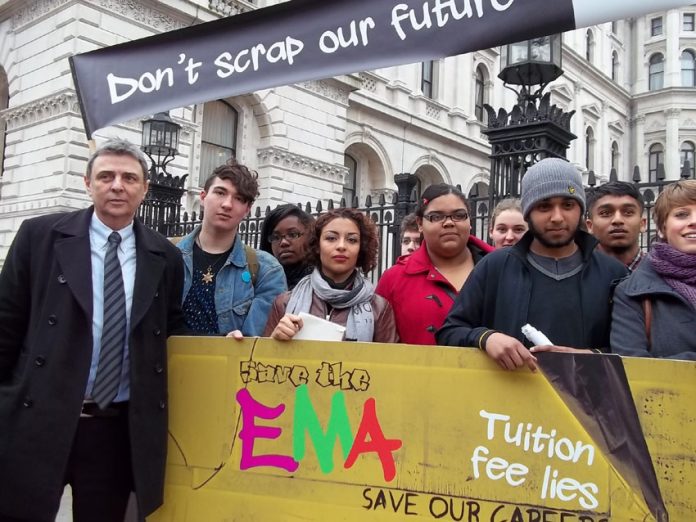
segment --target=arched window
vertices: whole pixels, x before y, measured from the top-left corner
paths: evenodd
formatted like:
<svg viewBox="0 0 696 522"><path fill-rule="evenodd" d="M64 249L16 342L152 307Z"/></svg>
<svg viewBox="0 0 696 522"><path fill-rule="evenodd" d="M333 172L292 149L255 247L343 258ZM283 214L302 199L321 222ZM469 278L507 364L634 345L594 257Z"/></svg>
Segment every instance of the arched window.
<svg viewBox="0 0 696 522"><path fill-rule="evenodd" d="M587 170L594 170L594 145L595 141L594 136L594 132L591 127L587 127L585 137L585 162Z"/></svg>
<svg viewBox="0 0 696 522"><path fill-rule="evenodd" d="M661 144L657 143L650 146L649 151L649 163L648 182L656 182L658 178L657 179L658 169L658 165L663 164L664 162L664 149Z"/></svg>
<svg viewBox="0 0 696 522"><path fill-rule="evenodd" d="M614 82L619 80L619 63L617 50L612 52L611 63L611 78Z"/></svg>
<svg viewBox="0 0 696 522"><path fill-rule="evenodd" d="M236 157L237 151L237 132L239 115L236 109L228 102L220 100L204 103L201 142L201 158L200 185L202 186L215 168L223 164L232 157Z"/></svg>
<svg viewBox="0 0 696 522"><path fill-rule="evenodd" d="M619 153L619 149L618 142L614 141L611 146L611 169L615 169L618 170Z"/></svg>
<svg viewBox="0 0 696 522"><path fill-rule="evenodd" d="M476 69L475 84L475 116L478 121L485 122L486 115L483 104L487 102L485 83L486 83L487 71L483 65L479 65Z"/></svg>
<svg viewBox="0 0 696 522"><path fill-rule="evenodd" d="M586 33L586 53L585 57L588 62L592 63L593 59L594 49L594 39L592 31L588 29Z"/></svg>
<svg viewBox="0 0 696 522"><path fill-rule="evenodd" d="M682 86L687 87L692 87L696 86L696 58L694 52L690 50L684 50L681 55L681 68Z"/></svg>
<svg viewBox="0 0 696 522"><path fill-rule="evenodd" d="M649 91L660 89L663 87L664 67L664 58L662 54L659 53L652 55L649 61Z"/></svg>
<svg viewBox="0 0 696 522"><path fill-rule="evenodd" d="M350 207L357 193L358 186L357 185L358 178L357 173L357 160L352 156L346 153L344 156L344 165L348 170L344 178L343 191L343 197L345 200L347 207Z"/></svg>
<svg viewBox="0 0 696 522"><path fill-rule="evenodd" d="M696 165L695 164L695 152L696 148L693 142L686 141L682 143L680 153L681 159L681 163L680 165L681 169L684 169L685 164L688 160L689 166L689 177L693 179Z"/></svg>

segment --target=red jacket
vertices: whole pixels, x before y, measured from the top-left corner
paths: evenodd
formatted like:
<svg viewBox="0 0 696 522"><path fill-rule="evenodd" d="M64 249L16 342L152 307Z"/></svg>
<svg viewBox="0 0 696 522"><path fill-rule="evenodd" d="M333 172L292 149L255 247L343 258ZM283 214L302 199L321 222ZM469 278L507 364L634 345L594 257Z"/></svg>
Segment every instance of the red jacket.
<svg viewBox="0 0 696 522"><path fill-rule="evenodd" d="M443 324L453 304L458 291L435 268L428 255L427 248L422 246L409 256L403 256L398 259L396 264L384 273L377 284L376 293L388 300L392 306L394 312L398 334L401 343L431 345L436 344L435 333ZM475 264L487 253L493 250L492 246L473 236L469 236L468 247L472 253Z"/></svg>

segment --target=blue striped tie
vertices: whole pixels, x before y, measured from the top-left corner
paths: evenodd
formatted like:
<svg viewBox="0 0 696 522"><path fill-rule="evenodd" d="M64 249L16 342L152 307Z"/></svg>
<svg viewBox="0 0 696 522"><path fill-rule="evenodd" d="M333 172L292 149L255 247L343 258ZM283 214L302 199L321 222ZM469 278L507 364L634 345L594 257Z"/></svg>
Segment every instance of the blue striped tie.
<svg viewBox="0 0 696 522"><path fill-rule="evenodd" d="M126 316L125 295L121 269L117 253L118 247L121 241L121 236L116 232L112 232L108 239L108 248L105 256L103 297L104 303L101 348L96 376L92 392L92 398L102 410L106 408L116 396L119 388L126 331Z"/></svg>

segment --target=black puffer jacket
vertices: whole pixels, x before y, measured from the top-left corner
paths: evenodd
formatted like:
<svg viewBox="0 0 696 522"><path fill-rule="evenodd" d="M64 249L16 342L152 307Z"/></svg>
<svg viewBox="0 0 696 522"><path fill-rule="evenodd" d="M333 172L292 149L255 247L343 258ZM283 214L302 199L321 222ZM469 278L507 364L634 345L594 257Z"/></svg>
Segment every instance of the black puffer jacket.
<svg viewBox="0 0 696 522"><path fill-rule="evenodd" d="M499 331L525 342L520 328L529 321L529 312L532 289L532 267L526 258L534 236L529 231L515 246L498 250L486 256L474 269L457 298L443 326L437 333L437 343L444 345L478 347L481 336L489 330ZM575 239L582 253L584 266L581 273L581 307L578 311L584 325L582 338L572 344L577 348L596 348L608 352L610 331L612 291L617 281L627 275L627 270L623 264L612 258L595 250L597 242L594 237L583 231L578 231ZM553 314L555 310L549 309L548 313Z"/></svg>

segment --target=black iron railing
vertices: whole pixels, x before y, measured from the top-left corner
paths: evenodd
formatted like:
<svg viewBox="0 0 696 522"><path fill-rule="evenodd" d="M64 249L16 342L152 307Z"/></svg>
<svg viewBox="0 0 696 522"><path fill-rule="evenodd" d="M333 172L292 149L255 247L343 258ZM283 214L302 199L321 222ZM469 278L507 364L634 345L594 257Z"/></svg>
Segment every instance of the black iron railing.
<svg viewBox="0 0 696 522"><path fill-rule="evenodd" d="M380 244L378 265L371 275L376 280L388 268L392 265L400 254L400 223L405 215L415 210L418 196L410 183L399 188L411 189L409 195L395 193L388 197L381 195L376 203L369 195L361 206L356 197L350 202L350 206L368 215L377 226ZM640 238L641 248L646 251L656 236L656 229L652 213L656 198L666 185L670 184L674 180L665 180L664 168L659 164L657 181L643 182L638 167L634 168L633 181L642 193L645 200L645 215L647 222L646 232ZM192 231L202 221L202 213L168 212L169 220L165 222L163 213L141 212L141 216L146 224L156 229L168 237L181 237ZM475 191L468 197L472 228L470 233L487 241L492 200L489 195L479 196ZM240 223L238 231L243 242L255 248L260 248L260 233L264 218L272 209L268 205L265 209L256 206L247 218ZM299 207L315 217L334 208L335 204L331 199L325 204L321 201L298 204ZM687 179L692 177L688 162L682 170L681 179ZM596 185L596 177L593 171L588 174L588 184L591 188ZM616 170L612 170L609 180L617 180ZM337 206L341 207L349 206L343 198Z"/></svg>

